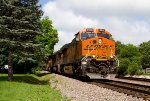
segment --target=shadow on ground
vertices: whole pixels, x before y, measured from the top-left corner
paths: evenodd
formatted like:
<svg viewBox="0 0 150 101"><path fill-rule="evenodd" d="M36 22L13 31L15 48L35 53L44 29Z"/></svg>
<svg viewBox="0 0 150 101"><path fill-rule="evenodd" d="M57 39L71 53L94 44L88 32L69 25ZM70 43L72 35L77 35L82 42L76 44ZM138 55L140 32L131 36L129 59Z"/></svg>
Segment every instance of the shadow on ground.
<svg viewBox="0 0 150 101"><path fill-rule="evenodd" d="M31 75L32 76L28 75L22 75L24 76L20 75L14 75L12 83L13 82L22 82L30 84L40 85L44 85L48 84L48 80L40 80L36 78ZM0 74L0 81L7 81L8 76L7 75L3 75L1 76Z"/></svg>
<svg viewBox="0 0 150 101"><path fill-rule="evenodd" d="M41 77L48 74L52 74L50 73L40 73L35 75L39 76L37 77Z"/></svg>

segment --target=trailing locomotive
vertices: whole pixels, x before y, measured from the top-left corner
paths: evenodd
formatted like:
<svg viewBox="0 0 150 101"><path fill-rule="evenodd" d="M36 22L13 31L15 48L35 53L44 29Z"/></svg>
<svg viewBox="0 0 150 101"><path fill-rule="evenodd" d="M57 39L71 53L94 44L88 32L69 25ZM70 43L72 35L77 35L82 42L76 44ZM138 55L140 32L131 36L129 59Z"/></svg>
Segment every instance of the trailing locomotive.
<svg viewBox="0 0 150 101"><path fill-rule="evenodd" d="M117 60L115 56L115 43L112 39L112 35L106 30L105 29L91 28L86 28L82 30L75 34L75 38L73 39L71 43L66 44L58 51L52 56L50 56L48 64L49 70L53 72L63 73L68 74L86 77L87 76L91 78L100 77L105 78L106 76L114 71L116 67L116 60Z"/></svg>

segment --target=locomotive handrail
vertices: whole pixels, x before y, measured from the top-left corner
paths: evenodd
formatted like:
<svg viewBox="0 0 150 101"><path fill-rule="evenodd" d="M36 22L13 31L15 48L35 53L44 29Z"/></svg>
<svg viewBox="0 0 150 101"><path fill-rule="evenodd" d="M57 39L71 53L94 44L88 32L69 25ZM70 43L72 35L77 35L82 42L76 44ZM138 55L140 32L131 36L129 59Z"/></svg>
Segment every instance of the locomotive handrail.
<svg viewBox="0 0 150 101"><path fill-rule="evenodd" d="M115 58L114 58L117 62L119 68L119 59L117 58L118 57L114 55Z"/></svg>

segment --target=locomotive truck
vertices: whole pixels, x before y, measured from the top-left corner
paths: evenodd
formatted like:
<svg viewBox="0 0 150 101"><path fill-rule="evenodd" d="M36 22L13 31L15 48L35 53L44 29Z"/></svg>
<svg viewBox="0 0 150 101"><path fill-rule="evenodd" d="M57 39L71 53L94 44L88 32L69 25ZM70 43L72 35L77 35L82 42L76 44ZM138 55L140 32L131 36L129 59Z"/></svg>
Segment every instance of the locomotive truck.
<svg viewBox="0 0 150 101"><path fill-rule="evenodd" d="M106 29L92 28L84 28L84 29L75 34L75 38L73 39L71 43L66 44L58 51L53 54L55 55L50 56L49 59L48 63L48 67L51 72L63 73L73 75L85 77L96 78L103 78L107 77L107 75L115 71L116 65L118 61L115 55L115 43L112 38L112 36Z"/></svg>

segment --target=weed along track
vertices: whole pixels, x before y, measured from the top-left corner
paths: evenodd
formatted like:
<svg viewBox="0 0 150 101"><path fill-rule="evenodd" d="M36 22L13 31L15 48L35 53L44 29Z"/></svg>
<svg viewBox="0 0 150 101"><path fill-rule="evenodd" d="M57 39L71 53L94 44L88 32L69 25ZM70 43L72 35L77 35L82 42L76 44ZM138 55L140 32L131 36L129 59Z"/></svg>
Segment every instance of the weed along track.
<svg viewBox="0 0 150 101"><path fill-rule="evenodd" d="M130 95L140 98L144 98L142 99L150 101L150 86L138 84L125 82L113 80L104 79L102 80L91 80L93 81L89 83L102 87L111 89L119 92L124 93L128 95Z"/></svg>

